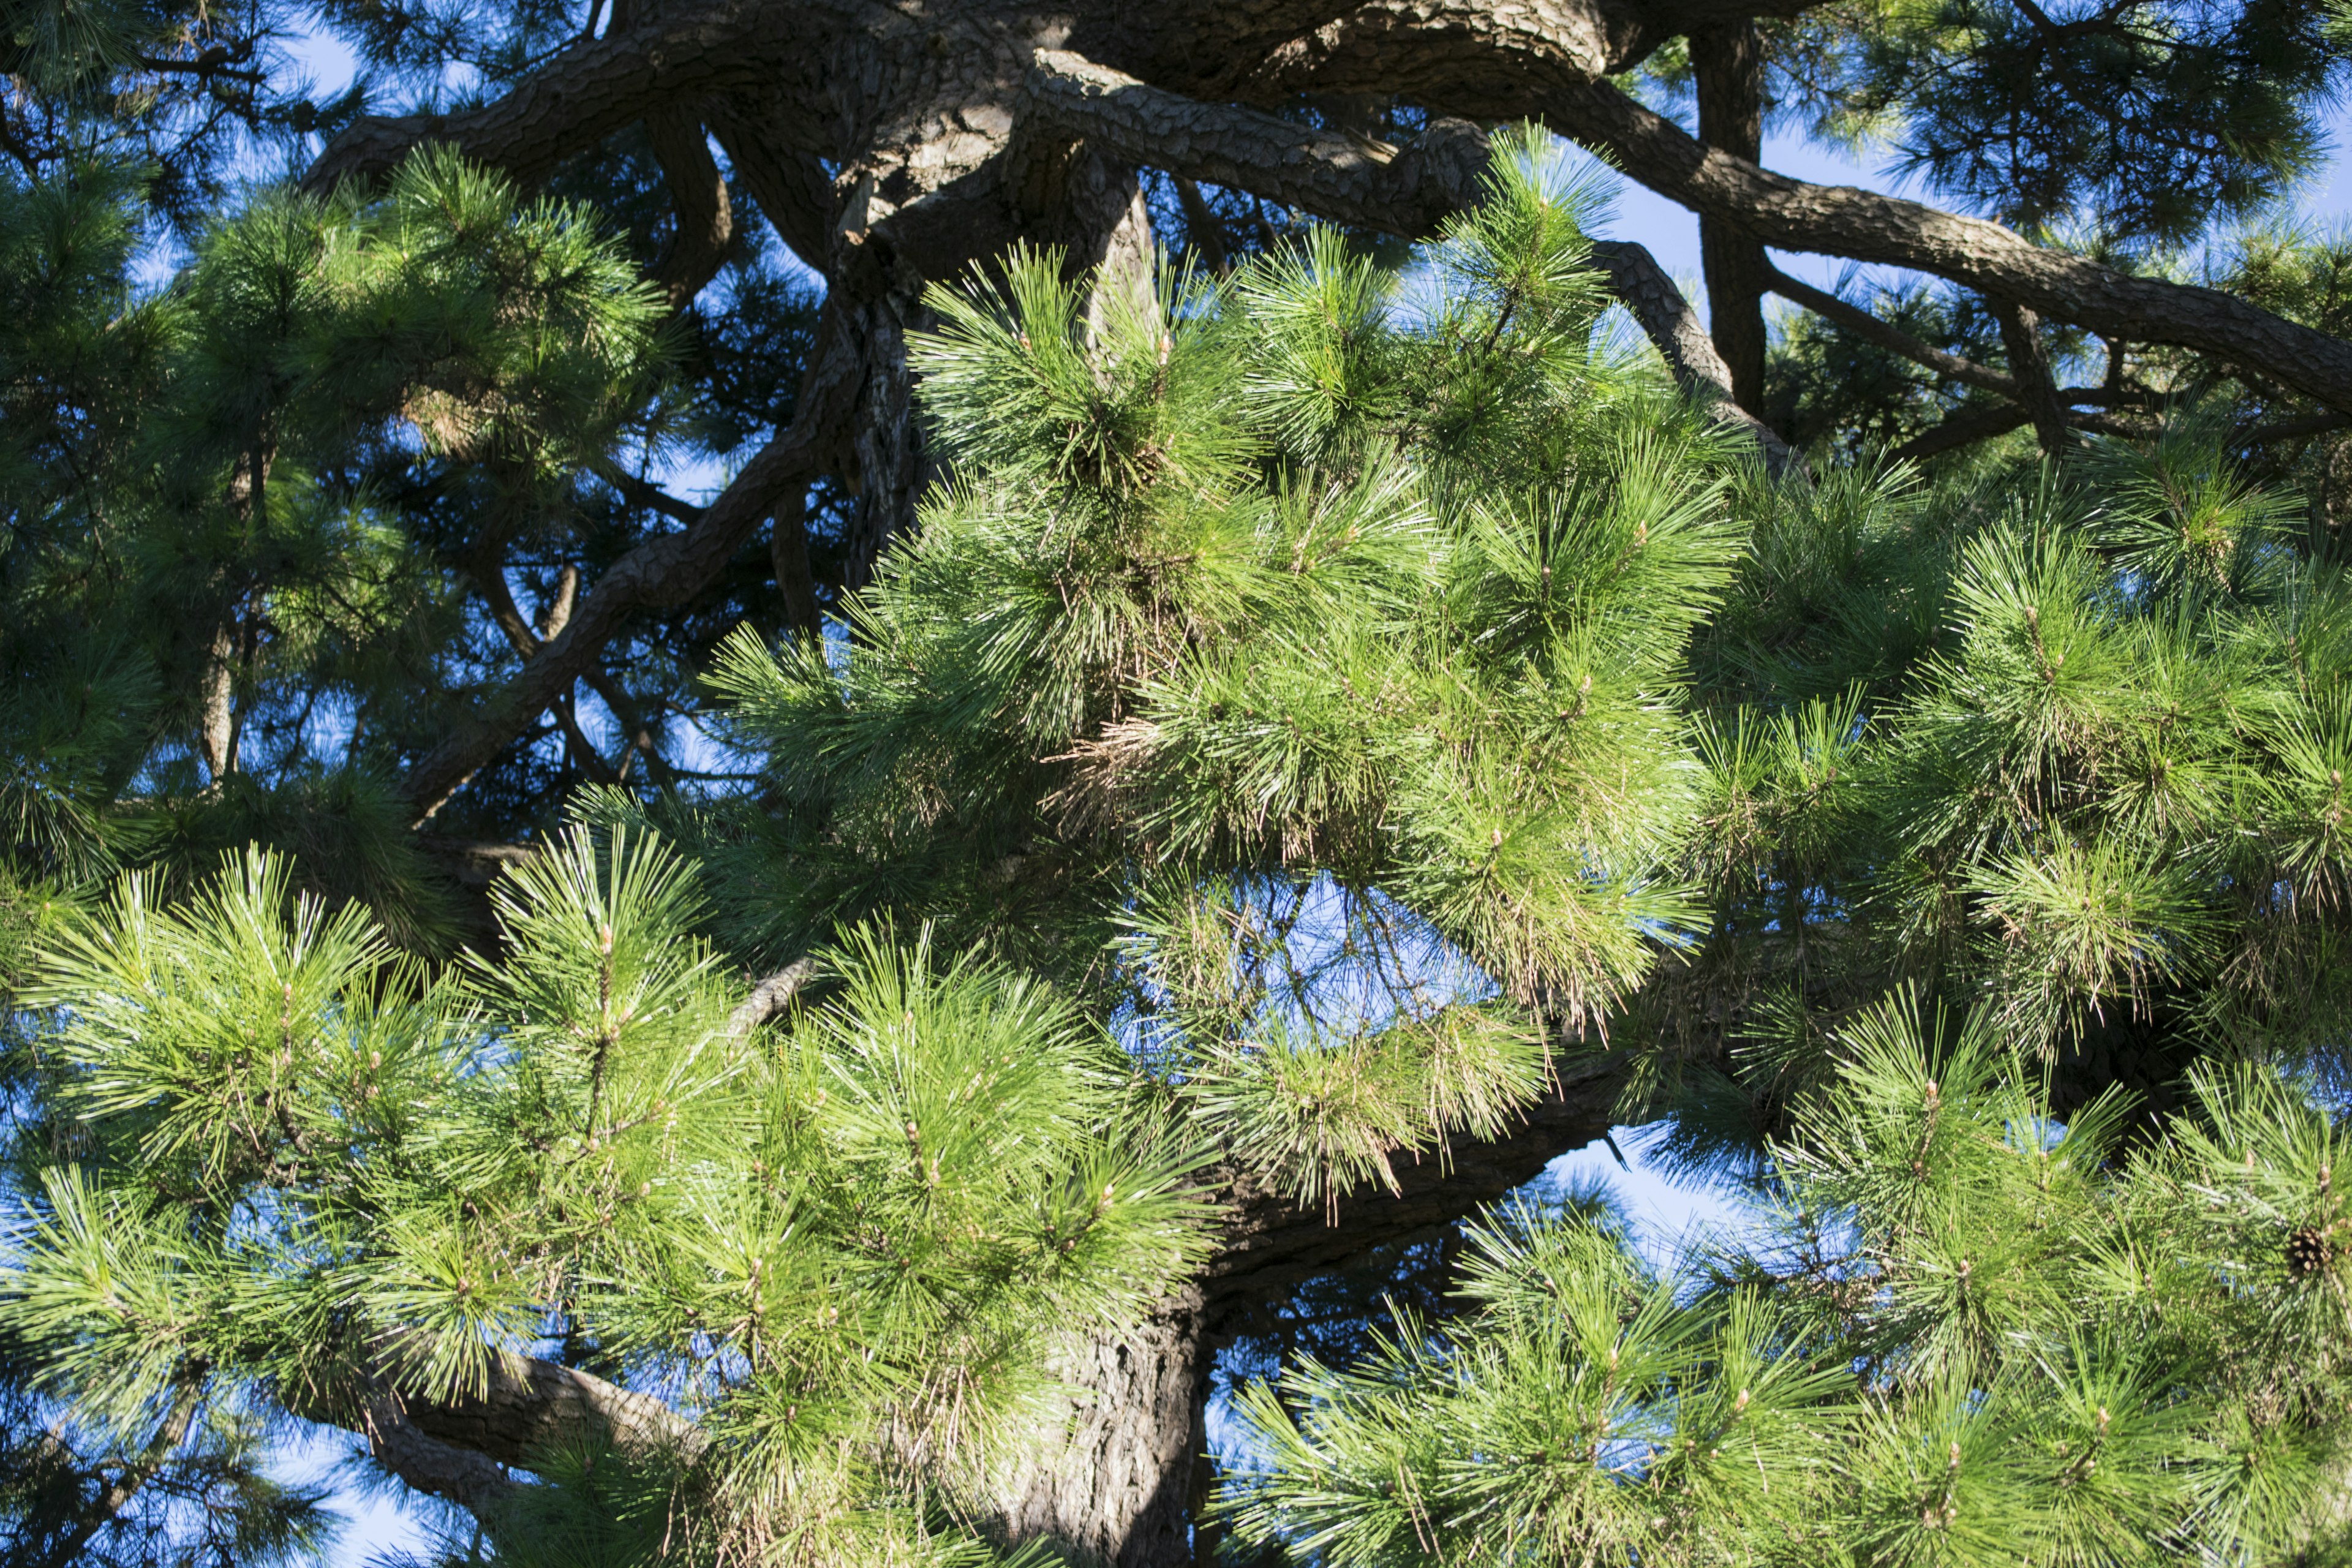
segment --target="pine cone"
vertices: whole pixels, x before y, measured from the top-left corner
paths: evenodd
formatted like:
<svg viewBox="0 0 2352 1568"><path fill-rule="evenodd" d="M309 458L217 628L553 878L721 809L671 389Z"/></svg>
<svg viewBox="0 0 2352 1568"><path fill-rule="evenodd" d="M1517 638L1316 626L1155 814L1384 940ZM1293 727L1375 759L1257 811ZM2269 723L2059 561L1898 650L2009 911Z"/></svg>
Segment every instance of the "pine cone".
<svg viewBox="0 0 2352 1568"><path fill-rule="evenodd" d="M2285 1258L2290 1277L2299 1280L2326 1269L2334 1258L2334 1247L2329 1234L2321 1228L2307 1226L2295 1232L2286 1242Z"/></svg>

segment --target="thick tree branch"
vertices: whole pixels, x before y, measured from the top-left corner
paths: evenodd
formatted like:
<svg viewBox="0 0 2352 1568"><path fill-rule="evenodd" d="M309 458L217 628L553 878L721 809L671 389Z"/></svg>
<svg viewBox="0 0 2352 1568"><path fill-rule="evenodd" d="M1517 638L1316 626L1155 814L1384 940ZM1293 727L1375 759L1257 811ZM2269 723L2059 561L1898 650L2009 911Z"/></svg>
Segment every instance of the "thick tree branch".
<svg viewBox="0 0 2352 1568"><path fill-rule="evenodd" d="M2064 449L2066 417L2057 395L2045 347L2042 342L2037 314L2008 300L1996 299L1990 302L2000 332L2020 402L2036 428L2038 441L2045 454L2054 457Z"/></svg>
<svg viewBox="0 0 2352 1568"><path fill-rule="evenodd" d="M517 1484L503 1466L485 1455L438 1441L410 1422L398 1402L384 1396L369 1405L358 1426L372 1457L383 1468L414 1489L438 1498L466 1510L486 1525L495 1525L511 1500Z"/></svg>
<svg viewBox="0 0 2352 1568"><path fill-rule="evenodd" d="M759 113L758 106L739 98L714 100L709 124L754 202L783 243L805 267L821 273L827 264L835 205L834 186L814 154L793 146Z"/></svg>
<svg viewBox="0 0 2352 1568"><path fill-rule="evenodd" d="M1087 142L1114 157L1258 195L1333 221L1415 238L1426 237L1448 216L1479 201L1489 153L1485 132L1465 121L1433 121L1424 134L1403 149L1366 138L1340 136L1244 108L1203 103L1156 89L1066 51L1041 50L1024 90L1024 113ZM1692 309L1644 248L1628 241L1594 245L1594 260L1666 361L1677 382L1723 418L1755 436L1776 473L1791 460L1785 443L1732 402L1729 376Z"/></svg>
<svg viewBox="0 0 2352 1568"><path fill-rule="evenodd" d="M1367 138L1337 135L1248 109L1203 102L1153 87L1068 51L1040 50L1021 93L1024 136L1016 140L1009 182L1018 190L1026 181L1020 155L1051 142L1033 132L1046 126L1082 139L1116 160L1247 191L1334 221L1416 239L1431 235L1446 216L1476 201L1488 154L1485 133L1465 121L1433 120L1423 135L1404 148Z"/></svg>
<svg viewBox="0 0 2352 1568"><path fill-rule="evenodd" d="M1763 246L1736 226L1716 216L1702 216L1700 226L1702 259L1714 343L1727 370L1733 400L1751 414L1761 415L1767 345L1762 304L1769 266ZM1753 163L1761 159L1763 52L1755 22L1745 19L1695 30L1689 37L1701 139L1708 145Z"/></svg>
<svg viewBox="0 0 2352 1568"><path fill-rule="evenodd" d="M440 1402L398 1394L396 1369L413 1355L399 1334L386 1336L355 1386L310 1393L283 1391L287 1407L299 1416L342 1427L362 1436L376 1461L408 1485L467 1509L487 1523L496 1523L517 1487L508 1470L530 1470L553 1452L592 1442L633 1458L654 1463L692 1464L707 1451L709 1437L697 1425L660 1399L551 1362L505 1352L496 1354L480 1391Z"/></svg>
<svg viewBox="0 0 2352 1568"><path fill-rule="evenodd" d="M369 180L389 172L416 146L432 142L454 145L472 160L502 169L520 182L535 184L566 156L668 104L706 94L772 86L774 72L764 52L755 47L757 5L729 4L661 17L569 46L509 91L482 108L459 114L362 118L334 139L303 176L304 189L321 193L348 179Z"/></svg>
<svg viewBox="0 0 2352 1568"><path fill-rule="evenodd" d="M808 481L833 458L859 387L860 357L827 309L792 427L772 439L688 528L641 542L607 569L566 624L473 719L417 763L402 783L402 792L421 820L429 816L478 769L495 758L531 720L595 666L604 645L640 610L685 604L709 585L756 532L789 486Z"/></svg>
<svg viewBox="0 0 2352 1568"><path fill-rule="evenodd" d="M2000 406L1981 405L1964 406L1951 413L1940 423L1891 449L1888 455L1893 459L1916 461L2007 434L2031 422L2024 408L2012 404Z"/></svg>
<svg viewBox="0 0 2352 1568"><path fill-rule="evenodd" d="M2295 323L2220 290L2130 276L2081 258L2038 247L2000 225L1851 187L1820 186L1788 178L1702 144L1604 79L1566 80L1536 99L1547 121L1563 133L1606 150L1630 176L1685 206L1732 224L1766 245L1919 269L2108 336L2174 344L2259 368L2301 393L2340 411L2352 412L2352 344Z"/></svg>
<svg viewBox="0 0 2352 1568"><path fill-rule="evenodd" d="M2255 446L2305 438L2343 429L2352 423L2352 417L2332 412L2288 418L2254 426L2236 437L2236 445Z"/></svg>
<svg viewBox="0 0 2352 1568"><path fill-rule="evenodd" d="M817 968L814 959L803 955L761 981L730 1014L727 1030L731 1037L742 1038L782 1012L814 974Z"/></svg>
<svg viewBox="0 0 2352 1568"><path fill-rule="evenodd" d="M1335 1223L1319 1206L1302 1209L1283 1196L1258 1189L1248 1177L1229 1168L1220 1173L1229 1189L1219 1248L1199 1284L1211 1313L1227 1331L1244 1331L1252 1311L1278 1300L1290 1286L1375 1248L1430 1236L1483 1204L1496 1201L1537 1176L1552 1159L1607 1134L1617 1101L1622 1058L1596 1053L1558 1063L1554 1088L1527 1110L1520 1125L1496 1140L1457 1142L1444 1157L1432 1156L1397 1167L1398 1193L1371 1186L1341 1201Z"/></svg>
<svg viewBox="0 0 2352 1568"><path fill-rule="evenodd" d="M1610 279L1612 292L1637 320L1685 392L1699 401L1715 420L1742 431L1757 442L1769 472L1776 477L1804 465L1775 431L1733 398L1730 374L1688 300L1643 247L1628 241L1595 240L1592 247L1594 261Z"/></svg>
<svg viewBox="0 0 2352 1568"><path fill-rule="evenodd" d="M706 1450L709 1439L695 1423L656 1396L629 1390L592 1374L541 1359L503 1352L494 1356L481 1392L440 1403L403 1395L396 1400L399 1415L417 1434L446 1447L476 1454L505 1466L527 1469L550 1451L591 1436L608 1443L617 1451L646 1458L667 1458L691 1461Z"/></svg>
<svg viewBox="0 0 2352 1568"><path fill-rule="evenodd" d="M646 117L645 126L672 196L675 229L668 249L655 270L675 309L682 308L702 291L723 264L733 236L732 210L727 184L709 151L701 119L693 110L682 106L659 108Z"/></svg>

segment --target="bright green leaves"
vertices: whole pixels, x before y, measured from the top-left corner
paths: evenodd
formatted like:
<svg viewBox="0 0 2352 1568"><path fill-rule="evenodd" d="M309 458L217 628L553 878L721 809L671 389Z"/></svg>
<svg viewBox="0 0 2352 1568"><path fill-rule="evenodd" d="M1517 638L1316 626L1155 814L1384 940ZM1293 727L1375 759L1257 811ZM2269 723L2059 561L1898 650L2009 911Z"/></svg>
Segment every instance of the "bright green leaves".
<svg viewBox="0 0 2352 1568"><path fill-rule="evenodd" d="M739 639L716 677L793 817L744 826L738 876L758 879L759 939L790 950L875 910L944 922L1088 987L1115 1007L1132 979L1098 957L1120 923L1184 927L1187 959L1150 988L1154 1054L1202 1126L1284 1190L1319 1201L1466 1131L1482 1135L1538 1089L1549 1047L1526 1016L1600 1016L1703 923L1675 876L1698 773L1677 712L1688 642L1730 582L1741 551L1717 447L1598 332L1606 296L1587 266L1595 191L1560 185L1547 157L1507 147L1486 206L1455 221L1409 282L1327 233L1255 261L1216 288L1064 278L1055 258L1014 253L998 283L933 295L942 328L916 344L925 408L953 471L848 612L850 645L765 656ZM1398 952L1371 928L1391 921L1468 976L1452 994L1405 1000L1377 1019L1300 1011L1231 978L1293 948L1238 929L1319 887L1334 894L1373 964ZM1129 954L1149 970L1171 949Z"/></svg>
<svg viewBox="0 0 2352 1568"><path fill-rule="evenodd" d="M2275 586L2293 559L2280 545L2300 509L2288 490L2258 487L2234 469L2220 434L2186 420L2169 423L2144 447L2110 441L2095 448L2088 477L2109 498L2107 513L2094 523L2094 534L2116 566L2143 591L2252 593Z"/></svg>
<svg viewBox="0 0 2352 1568"><path fill-rule="evenodd" d="M1850 1009L1899 974L1985 1004L2021 1037L2061 1058L2088 1036L2114 1027L2217 1030L2239 1040L2305 1041L2344 982L2336 910L2344 862L2340 781L2348 761L2338 691L2352 676L2340 571L2289 547L2291 499L2244 481L2209 432L2186 424L2141 450L2108 443L2063 467L1923 489L1899 472L1829 475L1810 493L1759 496L1751 552L1697 639L1693 684L1706 775L1688 865L1712 894L1717 918L1712 961L1727 975L1758 964L1832 1011ZM1771 1083L1756 1077L1757 1107L1769 1123ZM1792 1059L1778 1063L1773 1082L1809 1077Z"/></svg>
<svg viewBox="0 0 2352 1568"><path fill-rule="evenodd" d="M468 956L450 983L426 986L363 914L290 895L284 864L254 851L183 905L158 907L147 879L128 879L111 906L59 937L42 985L61 1122L54 1144L85 1158L56 1168L0 1255L0 1328L92 1410L133 1427L190 1379L297 1388L315 1403L349 1394L354 1367L436 1401L480 1389L496 1355L558 1339L609 1373L690 1388L723 1447L718 1496L793 1495L793 1527L885 1536L918 1527L896 1511L904 1466L968 1480L1021 1435L1058 1335L1139 1313L1198 1256L1199 1215L1184 1129L1067 999L993 963L854 931L812 984L820 995L774 1029L740 1028L695 923L703 909L691 868L645 836L562 835L498 889L499 956Z"/></svg>
<svg viewBox="0 0 2352 1568"><path fill-rule="evenodd" d="M1234 430L1215 411L1225 399L1225 362L1206 342L1214 316L1188 307L1186 282L1162 276L1151 289L1084 286L1062 278L1060 256L1017 249L1004 259L1004 282L963 291L935 289L930 297L943 330L911 341L910 362L925 374L925 404L951 459L981 470L1046 482L1055 500L1112 506L1157 484L1214 486L1235 457Z"/></svg>
<svg viewBox="0 0 2352 1568"><path fill-rule="evenodd" d="M377 1006L377 989L413 986L362 910L352 906L331 914L314 900L291 898L283 864L252 852L184 906L158 907L150 878L126 878L100 922L69 929L57 939L57 957L29 999L64 1011L54 1041L66 1069L61 1105L121 1140L161 1178L166 1171L211 1203L233 1203L245 1184L275 1178L318 1179L320 1159L340 1163L347 1142L364 1140L395 1110L376 1105L388 1084L398 1092L413 1043L401 1036L402 1008Z"/></svg>
<svg viewBox="0 0 2352 1568"><path fill-rule="evenodd" d="M1698 749L1705 770L1698 822L1690 842L1695 863L1710 886L1729 893L1757 880L1760 868L1771 865L1804 884L1817 883L1844 862L1857 833L1868 831L1873 810L1859 691L1837 700L1814 700L1769 715L1743 707L1724 725L1702 721Z"/></svg>
<svg viewBox="0 0 2352 1568"><path fill-rule="evenodd" d="M1241 390L1253 419L1281 448L1318 466L1339 467L1360 458L1368 438L1406 416L1412 405L1396 373L1403 352L1391 320L1399 281L1369 256L1351 255L1340 231L1319 227L1310 230L1303 247L1271 253L1238 275L1232 287L1233 306L1259 327L1264 345L1248 362Z"/></svg>
<svg viewBox="0 0 2352 1568"><path fill-rule="evenodd" d="M1394 1157L1444 1156L1448 1136L1496 1137L1547 1082L1549 1054L1541 1034L1503 1011L1455 1005L1371 1033L1337 1037L1275 1015L1262 1019L1247 1039L1208 1045L1194 1060L1180 1091L1186 1105L1263 1183L1303 1205L1322 1205L1335 1212L1341 1195L1370 1181L1395 1191Z"/></svg>
<svg viewBox="0 0 2352 1568"><path fill-rule="evenodd" d="M545 201L525 203L503 176L470 166L448 151L427 151L397 170L383 200L341 241L348 249L333 335L300 345L306 368L320 384L357 405L378 407L397 397L399 415L436 456L496 458L555 476L603 454L666 354L657 331L667 304L588 213Z"/></svg>
<svg viewBox="0 0 2352 1568"><path fill-rule="evenodd" d="M1595 336L1605 296L1587 267L1593 190L1559 187L1547 161L1517 148L1496 167L1490 203L1453 224L1411 289L1330 234L1253 263L1223 285L1148 299L1118 279L1066 280L1049 258L1014 254L1000 284L935 297L942 331L919 343L925 403L956 471L848 615L860 634L845 659L793 652L763 670L740 647L719 676L788 796L809 809L803 934L878 907L946 919L1027 905L1026 890L1099 886L1106 915L1138 875L1334 874L1405 900L1523 1002L1545 994L1578 1012L1602 1007L1648 970L1659 934L1693 922L1667 876L1692 772L1673 710L1686 641L1728 583L1738 551L1713 447Z"/></svg>
<svg viewBox="0 0 2352 1568"><path fill-rule="evenodd" d="M1477 1313L1451 1334L1403 1321L1373 1363L1344 1373L1308 1363L1275 1387L1253 1385L1237 1401L1262 1458L1228 1481L1222 1510L1246 1540L1285 1540L1335 1564L1523 1561L1703 1562L1738 1558L1723 1537L1727 1520L1754 1521L1759 1540L1783 1521L1799 1528L1822 1468L1820 1404L1849 1376L1809 1366L1784 1349L1789 1325L1748 1297L1708 1298L1688 1308L1629 1255L1622 1237L1580 1218L1553 1217L1522 1207L1473 1230L1462 1291Z"/></svg>
<svg viewBox="0 0 2352 1568"><path fill-rule="evenodd" d="M708 951L686 934L701 908L690 870L657 841L616 830L608 849L576 829L520 868L494 896L507 950L497 963L473 959L471 987L483 1012L509 1021L518 1088L549 1118L541 1135L570 1142L584 1155L622 1130L667 1117L677 1095L705 1076L697 1057L720 1028L724 1014Z"/></svg>
<svg viewBox="0 0 2352 1568"><path fill-rule="evenodd" d="M2343 1136L2302 1088L2263 1068L2206 1078L2176 1142L2112 1161L2113 1102L2055 1124L2035 1083L2040 1074L1981 1017L1957 1027L1898 995L1838 1032L1838 1091L1803 1102L1800 1149L1783 1151L1773 1215L1740 1254L1719 1241L1689 1258L1681 1281L1657 1279L1617 1235L1585 1219L1510 1211L1472 1234L1456 1319L1403 1322L1372 1360L1342 1373L1308 1363L1242 1397L1253 1458L1227 1480L1222 1510L1240 1534L1347 1563L1559 1561L1706 1564L1778 1561L1971 1565L2046 1562L2104 1568L2199 1554L2268 1562L2327 1538L2336 1501L2327 1477L2352 1435L2342 1411L2348 1254L2334 1178Z"/></svg>

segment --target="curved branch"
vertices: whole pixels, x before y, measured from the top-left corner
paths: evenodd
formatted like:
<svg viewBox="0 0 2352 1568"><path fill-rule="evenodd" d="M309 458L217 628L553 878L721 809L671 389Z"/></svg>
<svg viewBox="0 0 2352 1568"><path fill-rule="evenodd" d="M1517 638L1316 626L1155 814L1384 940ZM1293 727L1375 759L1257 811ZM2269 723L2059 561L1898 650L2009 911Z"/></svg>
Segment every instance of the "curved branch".
<svg viewBox="0 0 2352 1568"><path fill-rule="evenodd" d="M1333 221L1417 239L1433 232L1446 216L1477 203L1490 153L1485 132L1465 121L1437 120L1406 147L1325 132L1244 108L1207 103L1154 88L1068 51L1039 50L1022 95L1024 118L1079 137L1115 158L1251 193ZM1661 353L1679 384L1707 405L1714 416L1755 436L1775 474L1793 460L1784 442L1731 399L1730 375L1690 306L1643 247L1630 242L1596 241L1592 258ZM1033 132L1023 145L1043 143Z"/></svg>
<svg viewBox="0 0 2352 1568"><path fill-rule="evenodd" d="M454 144L471 160L499 167L526 184L541 177L564 157L678 99L761 85L773 75L754 42L759 5L730 4L662 16L656 22L572 44L505 95L479 109L455 115L370 116L361 119L334 139L303 175L303 189L324 193L344 180L368 180L390 171L415 147L430 142Z"/></svg>
<svg viewBox="0 0 2352 1568"><path fill-rule="evenodd" d="M2338 413L2326 413L2293 417L2255 426L2236 438L2237 445L2254 446L2305 438L2339 430L2352 424L2352 418Z"/></svg>
<svg viewBox="0 0 2352 1568"><path fill-rule="evenodd" d="M1900 266L1930 273L2105 335L2174 344L2260 368L2296 391L2340 411L2352 412L2352 344L2293 322L2220 290L2126 275L2082 258L2037 247L2001 226L1859 189L1815 185L1776 174L1701 143L1603 79L1564 82L1533 97L1548 122L1563 133L1605 149L1630 177L1686 206L1735 226L1769 246Z"/></svg>
<svg viewBox="0 0 2352 1568"><path fill-rule="evenodd" d="M794 147L768 126L764 119L740 100L720 100L713 103L709 122L735 172L780 238L805 267L821 272L827 262L835 200L834 185L814 154Z"/></svg>
<svg viewBox="0 0 2352 1568"><path fill-rule="evenodd" d="M1250 192L1333 221L1412 238L1426 237L1447 216L1476 201L1489 153L1484 132L1465 121L1433 120L1424 134L1404 148L1371 139L1334 134L1244 108L1206 102L1151 86L1070 51L1039 49L1021 93L1024 132L1048 126L1083 139L1118 161ZM1030 184L1020 163L1025 152L1044 149L1047 141L1032 133L1017 136L1007 184L1017 192Z"/></svg>
<svg viewBox="0 0 2352 1568"><path fill-rule="evenodd" d="M688 527L640 542L607 569L565 625L475 717L414 765L400 788L420 821L430 816L478 770L490 762L545 708L595 666L605 644L640 610L683 605L708 587L756 532L788 487L814 477L833 461L859 387L862 362L830 309L825 313L793 426L770 441Z"/></svg>
<svg viewBox="0 0 2352 1568"><path fill-rule="evenodd" d="M711 154L698 113L674 106L658 109L646 116L645 125L656 156L662 168L674 208L674 234L655 274L667 290L673 310L682 308L700 293L722 266L733 236L733 217L727 184Z"/></svg>
<svg viewBox="0 0 2352 1568"><path fill-rule="evenodd" d="M372 1402L355 1426L377 1464L415 1490L442 1499L466 1510L486 1524L494 1525L511 1500L517 1485L504 1466L485 1455L432 1438L409 1419L398 1403L387 1397Z"/></svg>

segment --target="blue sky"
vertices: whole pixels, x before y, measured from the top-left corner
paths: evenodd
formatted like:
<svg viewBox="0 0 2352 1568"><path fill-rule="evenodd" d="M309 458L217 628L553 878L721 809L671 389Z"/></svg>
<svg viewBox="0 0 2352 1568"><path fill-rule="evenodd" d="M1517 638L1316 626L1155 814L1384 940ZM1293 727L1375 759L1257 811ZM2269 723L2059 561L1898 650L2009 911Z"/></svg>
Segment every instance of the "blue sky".
<svg viewBox="0 0 2352 1568"><path fill-rule="evenodd" d="M1664 1257L1696 1227L1735 1223L1736 1214L1722 1194L1677 1186L1643 1165L1638 1140L1621 1128L1616 1142L1631 1164L1624 1169L1602 1142L1563 1156L1549 1168L1554 1176L1599 1180L1614 1190L1654 1256ZM1641 241L1695 299L1702 299L1696 218L1690 212L1627 181L1621 181L1609 235ZM342 1488L335 1505L352 1519L337 1561L359 1566L380 1552L421 1547L426 1513L369 1491ZM1896 192L1896 184L1878 170L1792 135L1768 137L1763 163L1772 170L1809 181ZM2352 207L2352 179L2344 174L2344 153L2352 144L2352 118L2339 107L2331 117L2333 156L2306 187L2293 194L2294 205L2306 220L2322 225L2340 224ZM314 1440L288 1448L282 1462L289 1477L326 1479L346 1453L348 1439L322 1430ZM331 93L352 77L353 61L340 47L321 38L297 51L323 90ZM1849 265L1832 258L1797 253L1775 253L1779 265L1791 275L1822 287L1834 286ZM673 475L671 483L683 493L714 489L723 478L715 473Z"/></svg>

